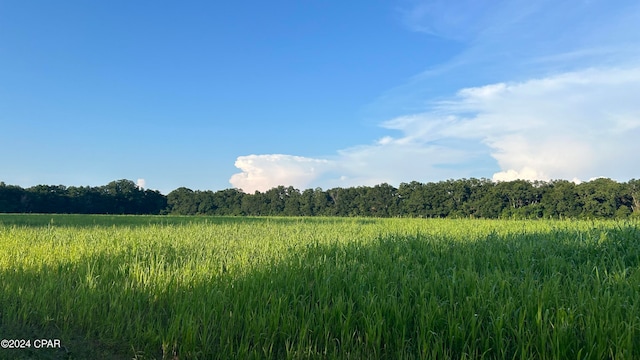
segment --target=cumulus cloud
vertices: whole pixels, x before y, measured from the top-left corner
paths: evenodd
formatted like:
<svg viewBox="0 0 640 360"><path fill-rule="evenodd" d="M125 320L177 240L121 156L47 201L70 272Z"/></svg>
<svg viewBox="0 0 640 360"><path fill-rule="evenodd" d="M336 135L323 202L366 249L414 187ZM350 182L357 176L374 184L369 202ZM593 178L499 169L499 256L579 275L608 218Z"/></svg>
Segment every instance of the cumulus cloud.
<svg viewBox="0 0 640 360"><path fill-rule="evenodd" d="M333 167L333 164L328 160L280 154L267 154L263 155L251 155L238 157L234 165L243 172L233 175L229 181L233 186L246 192L261 191L265 191L269 189L280 185L289 186L293 186L297 188L305 188L315 179Z"/></svg>
<svg viewBox="0 0 640 360"><path fill-rule="evenodd" d="M385 136L369 144L338 150L337 154L320 159L286 155L253 155L237 157L236 166L243 171L232 176L230 183L246 191L265 190L278 185L292 185L301 189L312 183L320 187L371 185L387 182L393 184L415 180L427 181L476 176L491 176L498 181L514 180L587 179L602 175L622 180L636 176L640 161L637 155L640 151L640 105L637 100L640 89L640 68L602 68L572 72L520 82L492 84L459 90L454 98L436 103L428 112L397 117L381 124L383 128L401 132L400 136Z"/></svg>
<svg viewBox="0 0 640 360"><path fill-rule="evenodd" d="M141 178L139 178L136 183L138 188L141 189L145 188L146 187L146 183L145 179Z"/></svg>
<svg viewBox="0 0 640 360"><path fill-rule="evenodd" d="M355 146L337 151L337 154L321 158L313 158L279 154L250 155L237 157L235 166L243 171L233 175L229 181L235 187L249 193L255 191L264 191L279 185L291 185L300 189L316 187L328 188L337 187L370 186L383 183L398 184L405 181L419 180L423 181L457 177L469 177L478 165L473 163L482 153L475 149L463 148L441 143L426 136L416 136L408 130L403 136L396 138L387 135L372 144Z"/></svg>
<svg viewBox="0 0 640 360"><path fill-rule="evenodd" d="M329 159L321 159L279 154L250 155L238 157L234 165L243 171L233 175L229 181L235 187L249 193L256 191L263 192L278 185L293 186L299 189L318 187L326 188L360 186L371 186L382 183L398 184L403 181L424 180L427 173L430 178L453 178L461 171L446 167L450 164L467 162L475 154L465 150L436 145L422 145L414 143L404 143L402 139L393 140L388 138L375 144L357 146L341 150Z"/></svg>
<svg viewBox="0 0 640 360"><path fill-rule="evenodd" d="M493 175L493 180L498 182L507 181L511 181L521 179L546 180L549 180L547 176L543 173L538 172L530 167L524 167L523 169L517 170L512 169L505 171L498 172Z"/></svg>

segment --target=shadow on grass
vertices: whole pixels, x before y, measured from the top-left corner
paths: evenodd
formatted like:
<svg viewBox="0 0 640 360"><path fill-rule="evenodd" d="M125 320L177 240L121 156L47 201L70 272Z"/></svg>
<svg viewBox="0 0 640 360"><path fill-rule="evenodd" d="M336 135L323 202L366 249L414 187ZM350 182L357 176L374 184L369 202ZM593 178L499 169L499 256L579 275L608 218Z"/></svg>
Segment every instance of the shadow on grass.
<svg viewBox="0 0 640 360"><path fill-rule="evenodd" d="M2 338L44 338L61 339L61 349L0 349L0 358L31 359L75 359L162 358L166 359L259 358L531 358L601 358L613 355L628 358L639 358L640 330L640 230L634 226L620 226L580 232L559 230L544 233L496 234L468 241L423 235L380 238L368 244L308 244L276 263L263 265L241 275L221 267L187 282L169 279L159 284L134 278L127 254L111 255L100 254L77 263L66 263L54 268L5 270L0 298ZM181 267L177 258L165 264L169 269Z"/></svg>

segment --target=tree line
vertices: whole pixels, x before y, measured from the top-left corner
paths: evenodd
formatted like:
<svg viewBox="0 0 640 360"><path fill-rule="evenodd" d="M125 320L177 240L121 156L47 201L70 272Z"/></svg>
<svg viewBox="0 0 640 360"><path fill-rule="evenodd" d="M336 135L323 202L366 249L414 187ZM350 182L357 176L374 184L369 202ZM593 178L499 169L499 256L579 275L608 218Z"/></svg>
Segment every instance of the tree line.
<svg viewBox="0 0 640 360"><path fill-rule="evenodd" d="M317 216L413 217L450 218L470 217L479 218L625 218L631 216L640 216L640 180L631 180L625 183L619 183L610 179L601 178L579 184L563 180L544 182L519 180L507 182L494 182L490 180L474 178L424 183L417 182L403 183L397 188L385 183L371 187L365 186L323 190L319 188L300 191L292 187L279 186L262 193L245 194L235 188L216 192L208 191L195 191L185 188L176 189L167 195L167 212L174 214L230 215Z"/></svg>
<svg viewBox="0 0 640 360"><path fill-rule="evenodd" d="M51 213L84 214L159 214L165 210L167 205L167 198L158 191L139 188L132 180L117 180L103 186L95 187L80 187L57 185L53 186L47 185L39 185L25 189L0 182L0 212L9 213Z"/></svg>
<svg viewBox="0 0 640 360"><path fill-rule="evenodd" d="M379 185L344 188L298 190L292 187L279 186L266 191L247 194L238 189L229 189L218 191L195 191L182 186L165 196L157 191L139 188L132 180L118 180L101 187L72 187L39 185L25 189L0 183L0 212L27 213L143 214L266 216L334 216L457 218L465 217L480 218L615 218L640 217L640 180L633 179L622 184L605 177L578 184L564 180L496 182L477 178L424 183L417 182L403 183L397 188L385 183Z"/></svg>

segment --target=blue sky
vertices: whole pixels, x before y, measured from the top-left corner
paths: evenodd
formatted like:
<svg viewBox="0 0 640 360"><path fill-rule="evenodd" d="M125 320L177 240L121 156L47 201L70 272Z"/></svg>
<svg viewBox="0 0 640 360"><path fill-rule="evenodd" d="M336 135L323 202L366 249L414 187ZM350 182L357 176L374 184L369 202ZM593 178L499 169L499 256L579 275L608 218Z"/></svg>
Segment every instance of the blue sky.
<svg viewBox="0 0 640 360"><path fill-rule="evenodd" d="M41 184L102 185L117 179L130 179L165 193L182 186L206 191L235 187L251 192L283 184L300 188L368 185L467 177L582 180L603 176L622 181L638 177L640 145L640 8L638 1L569 0L565 1L396 0L380 1L247 1L227 2L195 1L0 1L0 181L25 187Z"/></svg>

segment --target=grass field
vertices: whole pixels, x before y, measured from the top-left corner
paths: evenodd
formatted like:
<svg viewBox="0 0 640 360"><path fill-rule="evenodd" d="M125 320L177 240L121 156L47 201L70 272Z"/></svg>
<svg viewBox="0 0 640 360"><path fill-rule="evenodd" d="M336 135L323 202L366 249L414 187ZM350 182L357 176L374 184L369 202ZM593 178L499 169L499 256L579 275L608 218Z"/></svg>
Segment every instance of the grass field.
<svg viewBox="0 0 640 360"><path fill-rule="evenodd" d="M60 339L60 349L0 349L0 358L31 359L216 359L246 358L437 359L524 359L640 359L640 223L625 221L532 221L316 218L227 218L142 216L0 215L0 339Z"/></svg>

